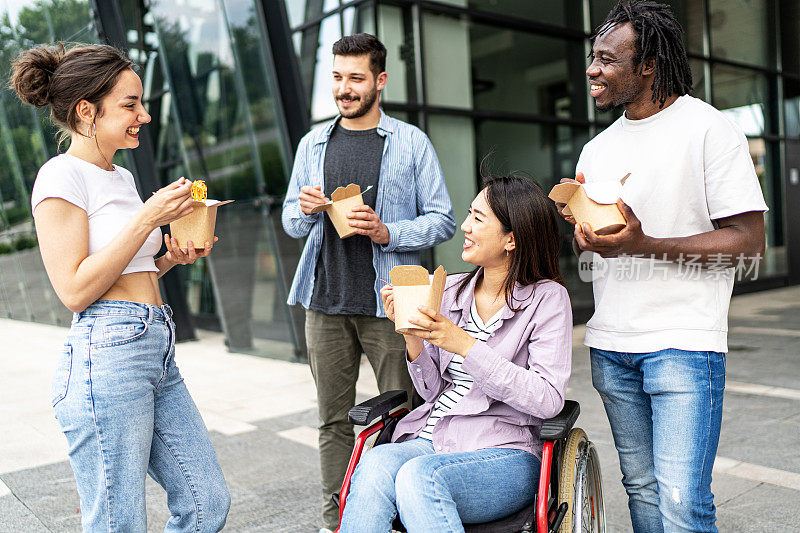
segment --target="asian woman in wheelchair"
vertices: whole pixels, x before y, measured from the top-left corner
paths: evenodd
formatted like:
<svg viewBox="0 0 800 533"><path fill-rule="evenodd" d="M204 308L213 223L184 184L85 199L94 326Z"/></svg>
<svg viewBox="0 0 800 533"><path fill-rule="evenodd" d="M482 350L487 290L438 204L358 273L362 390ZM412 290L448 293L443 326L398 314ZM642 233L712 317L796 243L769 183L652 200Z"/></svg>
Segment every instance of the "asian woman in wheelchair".
<svg viewBox="0 0 800 533"><path fill-rule="evenodd" d="M536 494L542 445L539 436L542 421L557 415L563 406L571 367L572 316L569 298L560 276L558 258L560 241L555 208L539 186L527 178L511 176L490 178L473 201L461 229L465 235L461 259L476 266L472 273L449 276L440 312L421 306L414 333L405 335L407 363L415 388L425 402L398 422L391 443L375 447L364 455L354 472L340 526L341 533L387 533L398 514L408 532L464 532L463 523L481 523L499 519L528 505ZM394 319L392 286L386 285L381 292L388 318Z"/></svg>

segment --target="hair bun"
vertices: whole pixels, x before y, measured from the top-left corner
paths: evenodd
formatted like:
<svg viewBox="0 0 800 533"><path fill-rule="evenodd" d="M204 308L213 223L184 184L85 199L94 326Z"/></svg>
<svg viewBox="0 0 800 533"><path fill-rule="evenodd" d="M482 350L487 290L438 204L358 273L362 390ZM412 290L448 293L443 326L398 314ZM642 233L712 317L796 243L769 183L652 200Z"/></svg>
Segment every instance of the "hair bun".
<svg viewBox="0 0 800 533"><path fill-rule="evenodd" d="M37 107L42 107L51 103L50 92L50 83L53 75L64 57L66 52L63 43L55 46L38 46L20 53L12 63L12 74L10 83L22 101Z"/></svg>

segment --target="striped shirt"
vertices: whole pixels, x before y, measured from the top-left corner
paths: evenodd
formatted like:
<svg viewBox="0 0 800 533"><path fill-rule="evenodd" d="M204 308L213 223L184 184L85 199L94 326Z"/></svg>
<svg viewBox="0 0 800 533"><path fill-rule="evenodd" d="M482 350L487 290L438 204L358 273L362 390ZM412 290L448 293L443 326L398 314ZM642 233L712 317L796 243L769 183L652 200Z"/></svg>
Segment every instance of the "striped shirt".
<svg viewBox="0 0 800 533"><path fill-rule="evenodd" d="M441 394L434 406L426 425L420 432L419 436L428 440L432 440L432 432L437 421L451 410L469 391L473 384L473 378L461 368L464 358L456 353L445 371L449 372L455 387ZM499 328L501 315L504 308L502 308L485 324L479 315L473 298L467 323L464 330L479 341L485 342L495 330Z"/></svg>
<svg viewBox="0 0 800 533"><path fill-rule="evenodd" d="M385 139L380 170L375 211L389 231L389 243L383 246L372 242L375 282L374 289L377 307L376 316L385 317L379 290L383 284L380 279L389 280L389 271L396 265L419 264L419 251L450 239L456 230L451 202L437 157L429 138L417 127L387 116L382 111L377 130ZM339 117L329 123L306 134L299 143L289 184L283 205L282 222L285 231L294 238L307 238L287 300L288 305L300 304L307 309L312 297L316 264L323 238L323 213L305 215L300 208L298 198L300 187L320 185L327 197L333 191L324 191L324 156L330 134Z"/></svg>

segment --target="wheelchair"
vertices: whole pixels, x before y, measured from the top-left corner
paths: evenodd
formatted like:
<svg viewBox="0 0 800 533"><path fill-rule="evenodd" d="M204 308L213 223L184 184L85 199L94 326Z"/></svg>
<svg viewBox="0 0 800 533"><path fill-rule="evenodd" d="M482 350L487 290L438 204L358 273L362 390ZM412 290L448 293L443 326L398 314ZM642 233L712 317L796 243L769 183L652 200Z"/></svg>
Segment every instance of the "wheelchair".
<svg viewBox="0 0 800 533"><path fill-rule="evenodd" d="M540 437L543 442L542 461L537 494L528 506L506 517L484 524L464 524L465 533L605 533L605 519L600 465L595 447L582 429L573 427L580 413L579 403L568 399L563 409L556 417L543 422ZM332 497L340 510L340 520L344 509L352 475L370 439L374 438L373 446L390 442L392 433L398 421L409 412L406 408L391 412L407 400L406 391L389 391L353 407L349 412L349 421L355 425L368 426L357 436L340 493ZM397 516L392 527L394 531L405 532L405 528Z"/></svg>

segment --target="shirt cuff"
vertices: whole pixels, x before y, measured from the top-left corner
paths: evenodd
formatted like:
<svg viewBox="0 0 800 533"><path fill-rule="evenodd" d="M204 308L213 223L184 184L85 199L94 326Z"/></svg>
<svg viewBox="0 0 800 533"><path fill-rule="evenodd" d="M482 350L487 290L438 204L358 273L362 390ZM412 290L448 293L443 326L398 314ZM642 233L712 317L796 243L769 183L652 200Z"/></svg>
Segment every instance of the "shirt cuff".
<svg viewBox="0 0 800 533"><path fill-rule="evenodd" d="M499 356L484 342L480 341L476 341L464 359L462 366L463 370L472 376L477 382L485 382L494 371L496 367L500 362Z"/></svg>
<svg viewBox="0 0 800 533"><path fill-rule="evenodd" d="M398 247L399 243L400 234L401 230L395 223L389 223L384 226L386 226L389 234L389 242L385 245L381 245L381 251L386 252L384 253L392 252Z"/></svg>
<svg viewBox="0 0 800 533"><path fill-rule="evenodd" d="M414 381L420 381L425 384L427 389L431 389L433 387L426 385L430 383L432 385L438 379L440 379L439 371L427 350L423 348L422 352L413 362L407 359L407 364L409 372Z"/></svg>

